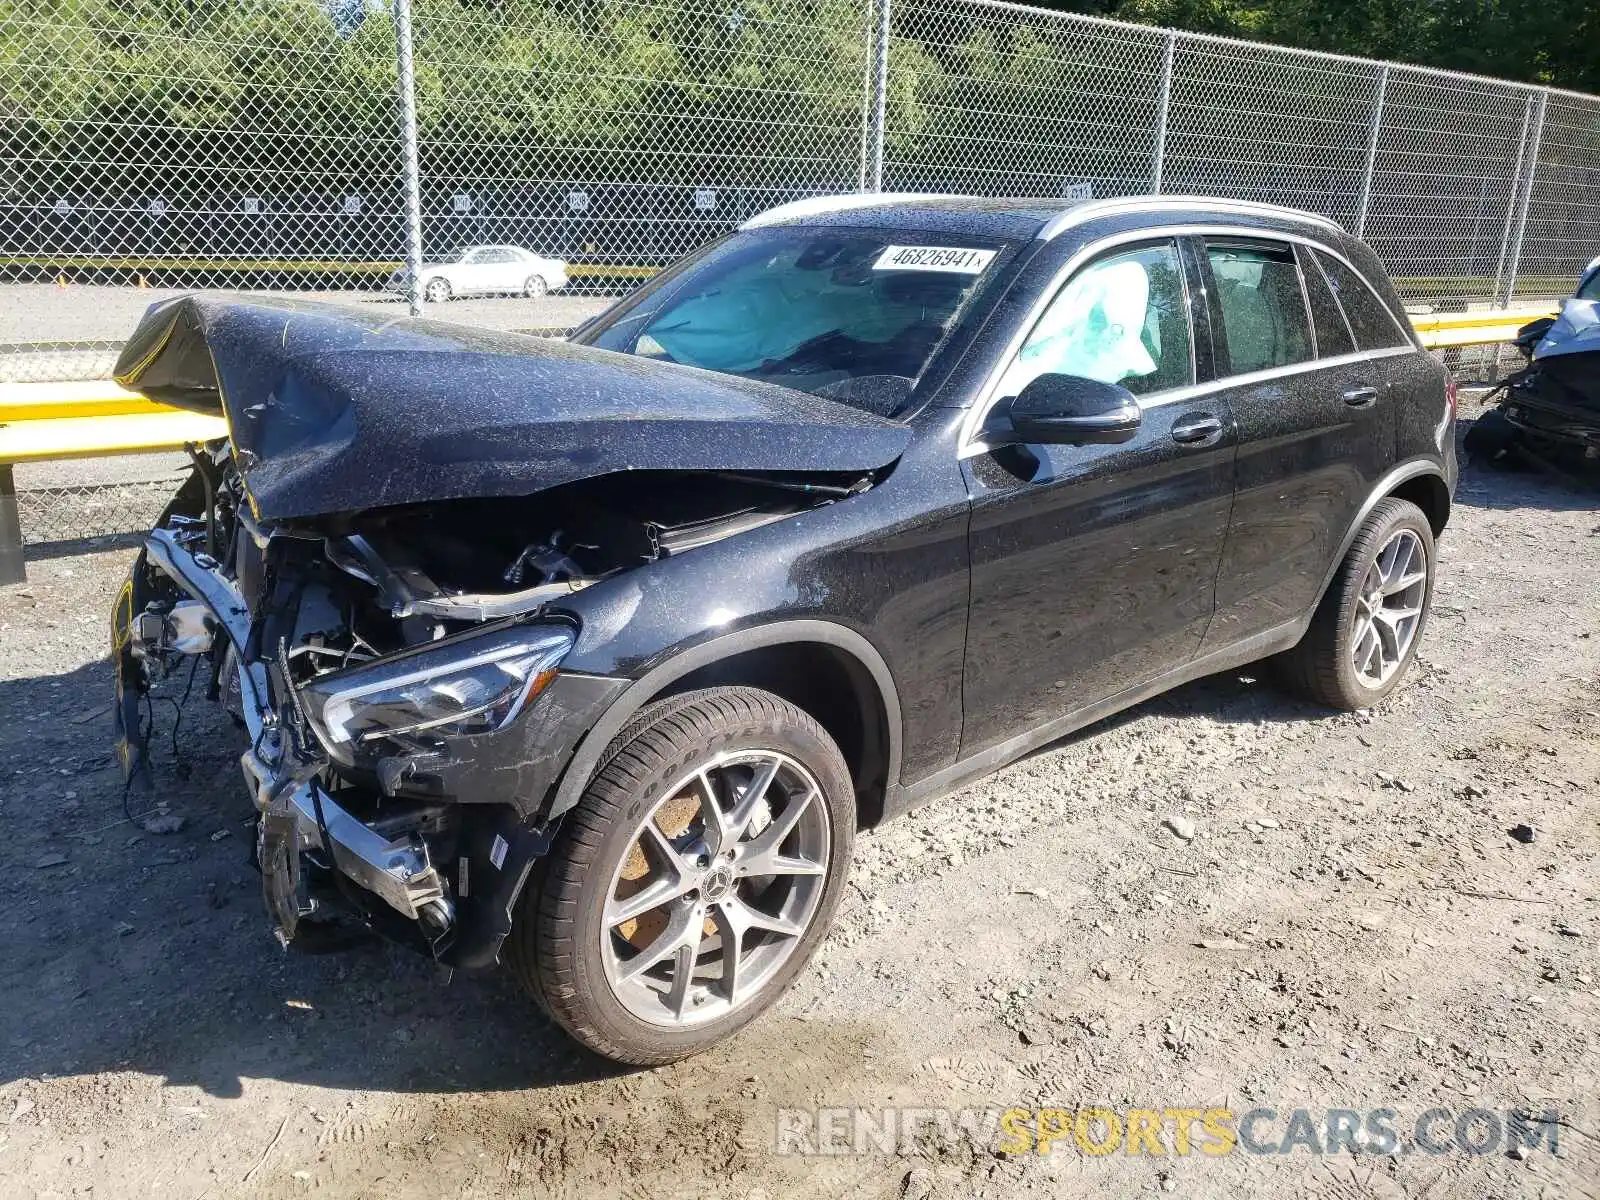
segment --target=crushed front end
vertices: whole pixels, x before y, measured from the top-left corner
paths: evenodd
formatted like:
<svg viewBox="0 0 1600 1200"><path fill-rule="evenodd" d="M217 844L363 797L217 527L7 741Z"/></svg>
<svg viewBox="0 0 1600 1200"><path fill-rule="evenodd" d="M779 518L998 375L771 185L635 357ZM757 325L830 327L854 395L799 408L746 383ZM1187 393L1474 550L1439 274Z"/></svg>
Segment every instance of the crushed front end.
<svg viewBox="0 0 1600 1200"><path fill-rule="evenodd" d="M351 918L454 967L493 963L523 880L554 832L541 812L574 746L626 681L561 671L577 632L574 620L547 612L550 600L584 586L577 561L545 546L524 547L501 566L522 584L490 593L441 589L418 557L399 549L396 526L406 530L405 545L443 552L456 540L435 529L441 514L405 513L296 526L261 526L246 516L244 495L222 445L201 456L194 479L149 537L114 611L120 752L128 774L149 774L137 718L142 696L154 679L197 657L211 696L225 705L244 730L243 772L257 812L255 853L273 926L285 944Z"/></svg>

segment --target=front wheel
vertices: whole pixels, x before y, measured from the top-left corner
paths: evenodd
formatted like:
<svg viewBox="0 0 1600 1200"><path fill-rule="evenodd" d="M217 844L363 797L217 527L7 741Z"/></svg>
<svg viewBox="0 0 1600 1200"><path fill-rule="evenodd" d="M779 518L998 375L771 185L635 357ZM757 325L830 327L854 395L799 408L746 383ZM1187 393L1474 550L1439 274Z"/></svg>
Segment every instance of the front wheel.
<svg viewBox="0 0 1600 1200"><path fill-rule="evenodd" d="M1400 682L1415 655L1431 603L1434 577L1435 549L1431 527L1422 511L1410 502L1391 497L1379 502L1362 526L1327 591L1302 641L1280 658L1286 683L1305 697L1332 708L1351 711L1372 706L1389 694Z"/></svg>
<svg viewBox="0 0 1600 1200"><path fill-rule="evenodd" d="M436 304L440 304L449 300L452 295L451 286L447 280L436 277L428 281L424 289L424 294L427 301Z"/></svg>
<svg viewBox="0 0 1600 1200"><path fill-rule="evenodd" d="M546 280L541 276L536 274L529 277L524 284L524 295L529 298L539 298L545 296L549 290Z"/></svg>
<svg viewBox="0 0 1600 1200"><path fill-rule="evenodd" d="M803 969L833 920L847 877L856 817L850 774L837 747L813 717L776 696L753 688L729 687L689 693L648 706L617 739L522 899L508 946L508 963L518 979L558 1024L590 1048L616 1061L650 1066L688 1057L723 1039L770 1007Z"/></svg>

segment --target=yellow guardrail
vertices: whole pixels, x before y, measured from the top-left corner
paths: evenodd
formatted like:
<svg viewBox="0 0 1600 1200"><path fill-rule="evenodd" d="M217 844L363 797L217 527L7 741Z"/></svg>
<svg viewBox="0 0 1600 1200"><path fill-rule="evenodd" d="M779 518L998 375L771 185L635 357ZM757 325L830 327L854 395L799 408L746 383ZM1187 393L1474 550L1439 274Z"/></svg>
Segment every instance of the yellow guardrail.
<svg viewBox="0 0 1600 1200"><path fill-rule="evenodd" d="M237 258L194 256L174 256L159 258L144 256L52 256L4 255L0 258L0 268L27 268L42 271L113 271L157 276L162 272L193 272L249 274L267 272L288 275L323 274L387 276L404 267L403 262L374 260ZM648 279L661 272L662 266L597 262L568 262L568 277Z"/></svg>
<svg viewBox="0 0 1600 1200"><path fill-rule="evenodd" d="M14 464L171 450L223 436L227 430L223 419L157 404L110 381L0 383L0 585L23 582L27 577L13 468Z"/></svg>
<svg viewBox="0 0 1600 1200"><path fill-rule="evenodd" d="M224 420L158 404L107 381L0 384L0 462L6 464L178 449L191 442L205 441L225 435Z"/></svg>
<svg viewBox="0 0 1600 1200"><path fill-rule="evenodd" d="M1432 350L1510 341L1521 327L1534 320L1554 315L1549 309L1529 308L1522 309L1486 310L1477 312L1430 314L1411 314L1410 318L1424 346Z"/></svg>
<svg viewBox="0 0 1600 1200"><path fill-rule="evenodd" d="M224 435L223 420L163 406L105 380L72 382L0 384L0 464L170 449ZM1527 322L1550 315L1547 309L1531 309L1412 315L1411 319L1424 346L1435 349L1508 341Z"/></svg>

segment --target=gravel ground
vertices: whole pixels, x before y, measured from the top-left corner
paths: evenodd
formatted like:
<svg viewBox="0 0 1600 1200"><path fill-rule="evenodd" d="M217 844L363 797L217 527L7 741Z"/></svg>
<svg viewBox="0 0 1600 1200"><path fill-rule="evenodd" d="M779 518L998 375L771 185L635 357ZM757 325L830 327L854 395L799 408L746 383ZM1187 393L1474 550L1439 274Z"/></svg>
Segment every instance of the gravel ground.
<svg viewBox="0 0 1600 1200"><path fill-rule="evenodd" d="M1019 1197L1068 1195L1593 1196L1600 1185L1600 786L1600 523L1594 496L1548 478L1467 472L1445 540L1434 616L1410 683L1370 714L1333 716L1284 699L1248 673L1213 677L1101 724L860 840L851 895L818 961L776 1011L709 1055L654 1072L620 1072L575 1050L497 976L440 983L420 960L374 945L334 958L282 954L268 933L246 854L248 826L234 737L195 696L172 754L181 678L155 704L161 799L183 828L163 835L128 822L109 746L104 622L127 552L34 561L29 586L0 590L0 870L22 886L0 915L0 1173L7 1195L481 1197L505 1195ZM1069 1139L1049 1154L1003 1152L992 1127L953 1128L857 1155L780 1154L818 1106L992 1109L1084 1106L1274 1108L1257 1142L1284 1140L1290 1109L1395 1109L1403 1134L1425 1109L1469 1110L1558 1112L1559 1153L1376 1153L1382 1147L1260 1154L1086 1154Z"/></svg>

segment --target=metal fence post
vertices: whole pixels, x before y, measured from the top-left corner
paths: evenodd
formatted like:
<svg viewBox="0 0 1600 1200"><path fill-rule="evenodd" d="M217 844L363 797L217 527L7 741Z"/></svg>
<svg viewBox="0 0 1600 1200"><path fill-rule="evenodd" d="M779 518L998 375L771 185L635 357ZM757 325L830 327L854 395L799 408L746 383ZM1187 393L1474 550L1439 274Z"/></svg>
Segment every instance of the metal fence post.
<svg viewBox="0 0 1600 1200"><path fill-rule="evenodd" d="M1529 130L1534 106L1534 98L1531 92L1525 97L1523 118L1517 144L1517 153L1498 252L1493 289L1490 298L1491 304L1502 305L1501 299L1504 288L1505 268L1519 203L1523 166L1526 155Z"/></svg>
<svg viewBox="0 0 1600 1200"><path fill-rule="evenodd" d="M1377 153L1384 115L1390 71L1389 65L1384 63L1379 72L1375 93L1369 131L1369 137L1362 184L1359 197L1355 231L1356 238L1364 238L1370 209Z"/></svg>
<svg viewBox="0 0 1600 1200"><path fill-rule="evenodd" d="M876 61L874 47L876 16L876 0L865 0L863 7L862 45L863 53L863 66L861 82L860 142L858 167L857 192L867 192L870 170L872 118Z"/></svg>
<svg viewBox="0 0 1600 1200"><path fill-rule="evenodd" d="M1501 302L1502 307L1509 307L1515 292L1532 194L1537 174L1542 136L1549 93L1547 88L1538 92L1538 102L1531 135L1528 145L1526 183L1522 190L1511 247L1505 287Z"/></svg>
<svg viewBox="0 0 1600 1200"><path fill-rule="evenodd" d="M12 464L0 462L0 585L26 582L24 547L20 525L18 506Z"/></svg>
<svg viewBox="0 0 1600 1200"><path fill-rule="evenodd" d="M1163 190L1167 134L1169 122L1176 40L1177 34L1168 31L1164 39L1163 60L1160 74L1151 173L1152 181L1151 192L1159 195Z"/></svg>
<svg viewBox="0 0 1600 1200"><path fill-rule="evenodd" d="M877 192L883 191L888 62L891 7L891 0L877 0L877 20L873 47L872 102L870 108L869 149L866 191Z"/></svg>
<svg viewBox="0 0 1600 1200"><path fill-rule="evenodd" d="M406 263L408 274L408 304L411 317L421 316L423 309L422 280L422 241L417 118L416 114L413 40L411 0L393 0L393 18L396 35L398 76L397 88L404 183L406 234Z"/></svg>

